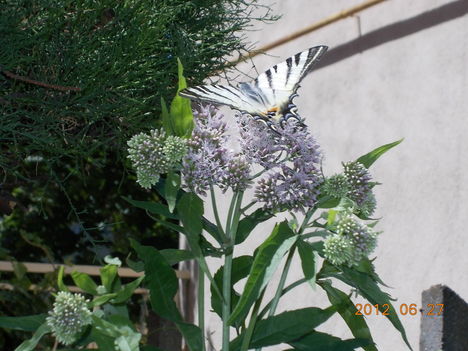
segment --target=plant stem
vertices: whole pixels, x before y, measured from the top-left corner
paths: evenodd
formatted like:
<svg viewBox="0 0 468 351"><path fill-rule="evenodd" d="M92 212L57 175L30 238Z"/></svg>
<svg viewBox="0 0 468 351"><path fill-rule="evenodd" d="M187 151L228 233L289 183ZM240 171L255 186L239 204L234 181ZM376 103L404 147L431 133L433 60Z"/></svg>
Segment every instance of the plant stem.
<svg viewBox="0 0 468 351"><path fill-rule="evenodd" d="M265 291L265 288L257 300L254 306L250 319L249 324L247 328L246 333L242 341L241 350L242 351L246 351L249 349L249 345L250 343L258 316L258 314Z"/></svg>
<svg viewBox="0 0 468 351"><path fill-rule="evenodd" d="M222 339L223 351L229 351L230 327L228 322L230 318L231 308L231 281L232 269L233 251L235 243L235 238L240 217L240 209L242 201L243 192L235 193L232 200L227 220L226 229L226 234L229 246L225 254L225 261L223 271L223 305L222 312L223 328Z"/></svg>
<svg viewBox="0 0 468 351"><path fill-rule="evenodd" d="M214 189L212 185L210 187L210 192L213 210L216 223L220 232L223 236L224 240L226 237L226 235L223 229L223 227L221 223L217 207L216 199L215 198Z"/></svg>
<svg viewBox="0 0 468 351"><path fill-rule="evenodd" d="M198 276L198 320L199 328L201 329L202 333L202 350L200 351L205 351L205 339L204 335L205 329L204 300L205 296L204 291L204 274L203 270L199 269Z"/></svg>
<svg viewBox="0 0 468 351"><path fill-rule="evenodd" d="M290 250L284 267L282 272L278 286L274 297L271 303L269 310L269 316L273 316L276 311L277 306L281 297L283 293L283 290L286 280L296 248L295 243ZM303 221L297 233L298 236L302 234L307 227L309 221L316 209L312 208L307 212ZM263 348L258 348L257 351L259 351Z"/></svg>
<svg viewBox="0 0 468 351"><path fill-rule="evenodd" d="M285 284L287 276L288 275L293 256L294 256L296 245L293 245L288 254L288 256L284 267L281 275L277 290L276 291L275 295L272 301L269 313L269 316L273 316L276 311L277 306L279 302L280 296L281 298L283 288Z"/></svg>
<svg viewBox="0 0 468 351"><path fill-rule="evenodd" d="M291 290L300 285L308 281L306 280L308 279L302 278L292 283L282 290L281 295L282 296L284 295ZM257 317L261 319L269 310L271 306L272 302L270 301L262 310Z"/></svg>

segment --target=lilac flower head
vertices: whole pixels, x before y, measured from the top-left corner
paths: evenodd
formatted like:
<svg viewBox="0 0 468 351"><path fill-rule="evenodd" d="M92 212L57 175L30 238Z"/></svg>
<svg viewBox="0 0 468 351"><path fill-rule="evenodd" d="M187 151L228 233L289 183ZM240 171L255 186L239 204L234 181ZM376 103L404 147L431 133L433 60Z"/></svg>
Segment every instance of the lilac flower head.
<svg viewBox="0 0 468 351"><path fill-rule="evenodd" d="M372 186L370 183L371 178L370 174L366 168L360 162L354 161L356 162L348 162L343 164L344 170L344 174L351 186L351 191L348 195L351 200L355 201L359 207L363 202L372 188Z"/></svg>
<svg viewBox="0 0 468 351"><path fill-rule="evenodd" d="M265 209L276 211L294 210L304 212L306 208L314 206L318 195L318 187L322 181L319 170L319 164L321 156L318 145L313 137L309 134L308 130L295 119L289 119L284 123L283 128L278 128L277 132L271 131L268 127L257 127L251 134L245 133L246 145L262 145L261 136L263 132L268 142L264 145L265 154L272 153L262 165L269 170L266 176L258 182L255 192L257 201L262 202ZM247 153L251 153L251 149L243 150ZM268 128L267 132L260 128Z"/></svg>
<svg viewBox="0 0 468 351"><path fill-rule="evenodd" d="M371 175L361 162L354 161L356 162L348 162L343 164L345 177L350 185L350 190L347 196L356 203L358 212L367 217L373 214L376 207L376 202L372 190Z"/></svg>
<svg viewBox="0 0 468 351"><path fill-rule="evenodd" d="M278 142L279 136L264 123L254 120L249 114L238 114L236 117L240 132L240 144L244 154L250 162L258 163L258 164L267 169L271 168L277 165L279 154L282 149Z"/></svg>
<svg viewBox="0 0 468 351"><path fill-rule="evenodd" d="M217 109L210 105L200 107L200 110L194 112L194 116L195 126L191 138L187 141L188 151L184 159L182 172L184 177L185 184L190 190L202 195L206 195L206 191L213 185L218 185L224 190L230 187L235 191L242 191L246 189L249 183L250 164L244 158L229 151L226 147L228 141L228 137L226 133L226 124L223 120L223 115L219 113Z"/></svg>
<svg viewBox="0 0 468 351"><path fill-rule="evenodd" d="M221 182L220 186L224 191L230 188L236 192L245 191L249 186L251 182L250 177L250 165L247 161L242 155L238 154L231 157L226 164L225 169L221 178Z"/></svg>

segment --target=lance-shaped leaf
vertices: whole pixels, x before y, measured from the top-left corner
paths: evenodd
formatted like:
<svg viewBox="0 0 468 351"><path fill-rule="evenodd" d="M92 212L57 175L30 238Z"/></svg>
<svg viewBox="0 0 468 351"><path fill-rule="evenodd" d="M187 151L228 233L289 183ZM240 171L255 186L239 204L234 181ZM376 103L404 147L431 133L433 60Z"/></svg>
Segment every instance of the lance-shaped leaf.
<svg viewBox="0 0 468 351"><path fill-rule="evenodd" d="M22 316L18 317L0 316L0 327L3 328L26 331L36 331L45 321L47 314L36 314L38 315Z"/></svg>
<svg viewBox="0 0 468 351"><path fill-rule="evenodd" d="M134 291L137 289L141 282L144 278L144 276L142 276L127 284L123 285L119 291L117 292L115 297L112 301L112 303L117 304L122 303L126 301L132 296Z"/></svg>
<svg viewBox="0 0 468 351"><path fill-rule="evenodd" d="M335 313L333 306L325 309L311 307L297 310L287 311L282 313L257 322L255 326L249 346L249 348L257 348L286 343L300 338L312 332L317 327L323 323ZM239 350L245 333L244 332L231 342L230 350L235 351Z"/></svg>
<svg viewBox="0 0 468 351"><path fill-rule="evenodd" d="M298 251L301 261L301 265L303 273L304 273L304 277L312 288L315 288L316 285L315 282L316 271L315 266L315 258L316 252L315 254L314 248L311 244L301 239L300 238L297 242Z"/></svg>
<svg viewBox="0 0 468 351"><path fill-rule="evenodd" d="M350 329L354 337L358 339L368 340L370 345L363 347L365 351L377 351L377 349L373 343L373 340L370 331L364 318L362 315L356 315L357 310L354 303L351 300L347 294L333 287L329 281L320 281L319 284L326 292L329 300L336 309Z"/></svg>
<svg viewBox="0 0 468 351"><path fill-rule="evenodd" d="M344 340L325 333L314 331L306 336L295 341L287 343L294 347L294 350L301 351L351 351L355 350L360 347L364 347L369 344L367 340L356 339L352 339Z"/></svg>
<svg viewBox="0 0 468 351"><path fill-rule="evenodd" d="M107 293L109 293L113 292L117 278L118 267L115 265L107 265L100 269L100 273L102 285L106 288Z"/></svg>
<svg viewBox="0 0 468 351"><path fill-rule="evenodd" d="M36 347L42 337L46 334L51 332L50 327L45 323L41 325L40 325L33 335L30 339L25 341L18 346L15 350L16 351L33 351Z"/></svg>
<svg viewBox="0 0 468 351"><path fill-rule="evenodd" d="M284 255L291 247L294 243L296 239L295 233L289 227L287 221L284 221L280 224L275 226L271 234L259 248L255 256L244 290L238 303L232 313L229 324L232 325L244 319L247 315L250 309L272 277Z"/></svg>
<svg viewBox="0 0 468 351"><path fill-rule="evenodd" d="M169 212L173 213L174 211L177 199L178 192L180 188L181 182L181 177L179 173L173 172L169 172L166 179L165 184L165 198L168 204L168 206Z"/></svg>
<svg viewBox="0 0 468 351"><path fill-rule="evenodd" d="M239 244L246 240L249 235L258 224L263 222L273 217L273 214L269 212L262 209L258 209L252 213L241 220L239 222L235 240L235 244Z"/></svg>
<svg viewBox="0 0 468 351"><path fill-rule="evenodd" d="M131 199L127 197L123 197L125 200L134 206L137 207L144 209L153 214L156 214L161 215L168 218L174 219L178 219L178 216L175 214L170 212L169 208L163 204L151 201L140 201Z"/></svg>
<svg viewBox="0 0 468 351"><path fill-rule="evenodd" d="M342 265L339 269L327 261L325 261L320 272L318 274L318 278L323 278L334 277L357 289L358 293L369 301L373 305L379 304L378 305L381 312L387 312L385 315L399 332L410 350L412 349L407 338L406 333L396 311L391 303L392 298L386 293L381 290L373 276ZM388 305L388 309L384 305Z"/></svg>
<svg viewBox="0 0 468 351"><path fill-rule="evenodd" d="M193 253L187 250L175 249L163 249L165 250L160 250L160 252L166 260L171 266L180 262L188 260L194 259L194 257Z"/></svg>
<svg viewBox="0 0 468 351"><path fill-rule="evenodd" d="M233 286L242 279L249 275L253 260L252 256L241 256L233 259L232 267L231 284L231 305L234 306L236 305L239 299L239 295L234 291ZM219 296L215 293L214 284L211 288L211 305L214 311L222 318L222 308L223 302ZM221 266L214 276L214 280L221 291L223 279L224 266Z"/></svg>
<svg viewBox="0 0 468 351"><path fill-rule="evenodd" d="M404 140L400 138L400 140L381 146L362 156L357 159L357 162L359 162L365 166L367 168L368 168L381 156L386 152L399 144Z"/></svg>
<svg viewBox="0 0 468 351"><path fill-rule="evenodd" d="M150 299L153 310L161 316L174 322L184 337L191 351L197 351L202 349L202 331L197 326L183 322L182 318L178 310L174 301L174 297L178 288L178 281L175 272L157 249L147 246L143 246L132 240L132 246L136 251L139 257L143 260L145 267L145 273L147 286L150 291Z"/></svg>
<svg viewBox="0 0 468 351"><path fill-rule="evenodd" d="M194 126L192 109L191 108L191 103L189 99L181 97L179 94L179 92L187 87L187 84L184 76L183 75L183 68L182 64L178 58L178 76L179 80L177 93L172 102L170 108L170 115L173 128L176 135L182 137L189 137L191 133Z"/></svg>
<svg viewBox="0 0 468 351"><path fill-rule="evenodd" d="M98 294L97 293L97 285L92 278L88 275L84 273L76 271L73 271L71 274L73 280L76 285L77 286L85 292L94 295Z"/></svg>
<svg viewBox="0 0 468 351"><path fill-rule="evenodd" d="M186 233L186 237L192 252L199 265L199 267L205 274L210 281L211 284L214 284L213 278L207 264L204 256L213 255L217 255L218 250L211 245L202 235L203 225L203 201L195 194L186 192L181 197L178 204L178 212ZM220 291L215 287L217 294L221 295Z"/></svg>
<svg viewBox="0 0 468 351"><path fill-rule="evenodd" d="M161 95L161 114L163 127L167 135L174 135L175 133L172 119L168 110L167 105L163 97Z"/></svg>

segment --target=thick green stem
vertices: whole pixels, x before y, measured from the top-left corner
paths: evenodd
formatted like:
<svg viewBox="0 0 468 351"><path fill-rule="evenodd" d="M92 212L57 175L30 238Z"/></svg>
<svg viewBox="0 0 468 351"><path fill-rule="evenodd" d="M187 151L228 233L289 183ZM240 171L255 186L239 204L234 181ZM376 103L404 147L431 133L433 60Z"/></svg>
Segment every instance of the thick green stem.
<svg viewBox="0 0 468 351"><path fill-rule="evenodd" d="M213 210L216 223L219 231L223 237L224 241L226 239L226 235L223 229L223 227L221 223L217 207L214 190L213 186L211 184L210 188L210 192Z"/></svg>
<svg viewBox="0 0 468 351"><path fill-rule="evenodd" d="M276 311L277 306L283 290L293 257L295 252L296 246L294 245L290 250L284 267L281 275L277 290L276 291L275 295L272 301L269 313L269 316L273 316Z"/></svg>
<svg viewBox="0 0 468 351"><path fill-rule="evenodd" d="M262 302L265 289L264 289L260 296L257 300L254 306L246 332L244 337L242 341L241 350L242 351L247 351L249 348L249 346L258 317L258 313Z"/></svg>
<svg viewBox="0 0 468 351"><path fill-rule="evenodd" d="M202 333L202 350L200 351L205 351L205 336L204 338L205 329L204 300L205 296L204 291L204 274L203 270L199 269L198 276L198 320L199 328L201 329Z"/></svg>
<svg viewBox="0 0 468 351"><path fill-rule="evenodd" d="M285 265L283 269L277 289L274 297L270 304L269 312L269 316L273 316L275 314L277 306L281 297L283 293L283 290L286 280L296 248L296 245L293 245L289 252ZM315 211L314 207L307 212L305 217L297 233L298 236L302 234L307 227L309 221ZM261 351L261 348L258 348L257 351Z"/></svg>
<svg viewBox="0 0 468 351"><path fill-rule="evenodd" d="M222 341L223 351L229 351L230 327L228 323L231 311L231 283L232 267L233 253L235 242L235 238L240 217L240 209L242 201L243 193L235 193L232 200L227 220L226 229L226 234L228 241L225 256L225 260L223 272L223 306L222 310L223 328Z"/></svg>
<svg viewBox="0 0 468 351"><path fill-rule="evenodd" d="M282 290L281 295L282 296L284 295L291 290L300 285L308 281L307 279L303 278L292 283ZM259 319L263 318L270 309L271 307L272 301L270 301L262 310L259 314L258 317Z"/></svg>

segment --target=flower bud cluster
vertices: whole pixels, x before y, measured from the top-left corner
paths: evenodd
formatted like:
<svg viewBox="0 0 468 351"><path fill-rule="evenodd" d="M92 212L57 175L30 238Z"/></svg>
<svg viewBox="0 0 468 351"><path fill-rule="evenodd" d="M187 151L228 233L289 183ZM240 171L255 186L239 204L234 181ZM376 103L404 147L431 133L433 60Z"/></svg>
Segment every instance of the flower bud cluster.
<svg viewBox="0 0 468 351"><path fill-rule="evenodd" d="M161 174L167 173L178 168L182 158L185 155L187 148L185 139L175 136L167 136L163 129L157 130L151 130L149 134L141 133L132 137L128 142L128 157L132 162L132 164L137 174L137 181L143 188L150 188L158 182Z"/></svg>
<svg viewBox="0 0 468 351"><path fill-rule="evenodd" d="M352 200L356 205L356 213L364 216L365 217L369 217L374 213L376 206L376 201L372 189L371 176L367 169L359 162L355 161L351 162L343 163L344 170L343 174L334 175L326 179L321 187L321 191L325 194L337 198L341 198L346 197Z"/></svg>
<svg viewBox="0 0 468 351"><path fill-rule="evenodd" d="M324 253L326 258L331 262L338 265L346 263L349 266L356 266L363 258L367 257L372 253L376 246L378 233L373 230L368 226L358 221L350 214L346 214L338 220L336 227L336 234L332 234L328 236L324 243Z"/></svg>
<svg viewBox="0 0 468 351"><path fill-rule="evenodd" d="M59 342L66 345L69 345L76 341L79 335L87 325L91 324L91 312L88 308L87 304L90 300L86 300L84 296L80 294L75 294L68 292L60 291L57 295L53 306L53 310L49 311L49 316L45 319L48 325Z"/></svg>

